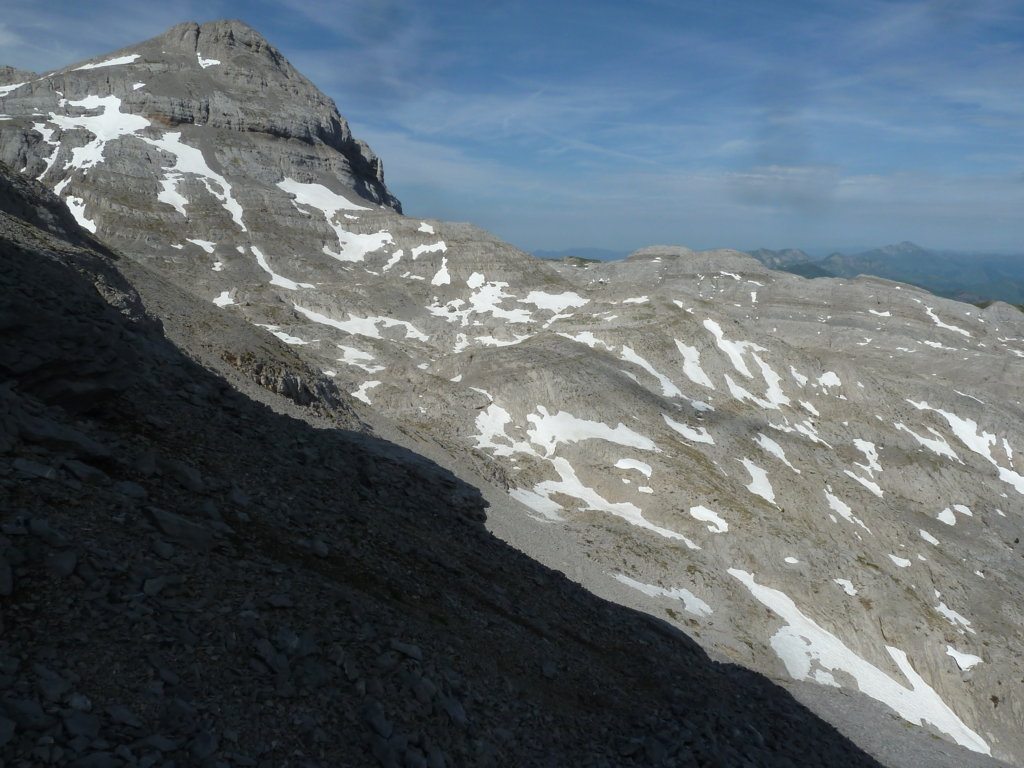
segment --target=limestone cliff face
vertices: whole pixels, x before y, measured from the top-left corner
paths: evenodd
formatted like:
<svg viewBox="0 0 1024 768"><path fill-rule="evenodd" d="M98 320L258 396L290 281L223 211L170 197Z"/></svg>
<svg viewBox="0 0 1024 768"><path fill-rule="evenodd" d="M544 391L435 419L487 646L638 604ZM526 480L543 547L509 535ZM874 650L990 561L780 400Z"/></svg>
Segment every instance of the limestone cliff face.
<svg viewBox="0 0 1024 768"><path fill-rule="evenodd" d="M675 245L645 249L618 263L577 265L537 261L473 226L403 217L379 180L379 166L352 138L331 105L261 38L238 22L177 26L159 38L14 87L0 85L0 155L62 194L78 221L135 261L148 265L226 317L244 320L289 345L304 364L333 380L368 416L382 414L501 491L491 518L517 543L598 593L670 620L715 653L782 679L862 692L915 725L968 749L1024 765L1023 704L1008 683L1024 679L1024 578L1019 537L1024 515L1024 415L1018 393L1024 374L1024 315L1002 303L983 310L874 278L808 280L771 270L735 251L695 252Z"/></svg>

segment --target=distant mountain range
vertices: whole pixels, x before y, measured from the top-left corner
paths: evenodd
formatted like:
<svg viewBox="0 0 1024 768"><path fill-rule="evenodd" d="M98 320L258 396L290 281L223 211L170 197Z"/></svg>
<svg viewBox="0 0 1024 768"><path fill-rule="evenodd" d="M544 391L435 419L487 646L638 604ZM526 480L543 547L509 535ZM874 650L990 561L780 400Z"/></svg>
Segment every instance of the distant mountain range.
<svg viewBox="0 0 1024 768"><path fill-rule="evenodd" d="M979 253L958 253L929 250L910 242L903 242L848 255L836 252L817 260L798 249L771 250L761 248L748 253L767 266L807 277L835 277L852 278L863 273L919 286L941 296L978 304L999 300L1014 304L1024 304L1024 254L1002 255Z"/></svg>

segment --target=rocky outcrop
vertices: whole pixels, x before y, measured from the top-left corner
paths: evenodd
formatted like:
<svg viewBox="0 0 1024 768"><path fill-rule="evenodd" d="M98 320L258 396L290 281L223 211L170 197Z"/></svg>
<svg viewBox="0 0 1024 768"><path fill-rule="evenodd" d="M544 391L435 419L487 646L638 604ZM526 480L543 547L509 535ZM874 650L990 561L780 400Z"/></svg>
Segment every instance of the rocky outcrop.
<svg viewBox="0 0 1024 768"><path fill-rule="evenodd" d="M132 262L124 267L169 334L197 359L228 376L226 357L275 387L330 380L347 408L369 423L383 416L465 477L488 478L489 524L506 539L598 594L657 616L684 631L716 657L752 667L800 690L815 684L819 702L863 694L901 721L899 745L940 738L951 766L969 762L951 745L1022 764L1021 705L1006 683L1024 677L1024 622L1018 536L1024 497L1019 381L1024 373L1024 316L1002 304L982 310L872 277L807 281L728 250L697 252L676 245L643 250L618 263L538 261L473 226L404 217L387 205L370 204L340 157L312 127L323 124L314 103L284 134L264 128L275 125L274 97L294 103L296 80L264 49L234 51L275 82L265 122L215 95L231 79L229 56L205 47L203 25L174 27L165 59L136 45L94 61L100 68L62 70L24 88L45 91L45 82L81 83L46 119L27 117L30 98L16 88L1 102L0 144L67 200L79 222L93 227ZM872 747L891 765L943 763L904 757L888 734ZM88 121L117 113L117 131L94 133ZM887 733L888 714L857 733L864 739ZM176 121L162 124L144 105L162 105ZM135 90L135 66L149 67Z"/></svg>

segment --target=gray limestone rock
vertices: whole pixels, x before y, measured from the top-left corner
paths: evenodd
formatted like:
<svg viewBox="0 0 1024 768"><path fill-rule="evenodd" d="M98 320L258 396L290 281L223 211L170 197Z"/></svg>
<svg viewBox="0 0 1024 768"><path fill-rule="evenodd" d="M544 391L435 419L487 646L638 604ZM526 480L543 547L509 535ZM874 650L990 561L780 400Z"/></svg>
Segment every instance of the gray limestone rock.
<svg viewBox="0 0 1024 768"><path fill-rule="evenodd" d="M146 626L139 637L189 637L197 659L227 658L235 689L255 685L266 736L249 724L252 756L274 751L279 700L303 701L303 670L270 640L303 636L296 615L347 634L342 685L351 696L342 725L369 735L383 760L421 753L430 765L491 760L486 728L503 722L500 706L515 708L523 764L542 764L558 745L598 744L587 756L615 765L619 748L648 763L692 760L807 765L819 753L782 742L821 731L744 666L791 685L813 685L829 699L863 693L880 714L883 759L910 765L935 741L965 764L989 755L1024 765L1023 705L1006 683L1024 678L1024 580L1020 565L1024 432L1018 385L1024 377L1024 315L1002 304L982 310L877 278L807 280L773 271L739 252L656 246L608 264L542 263L470 225L404 217L383 184L379 161L356 139L331 104L268 43L238 21L179 25L156 39L8 86L0 102L0 158L36 182L0 175L6 306L0 310L0 372L41 407L97 414L140 445L204 470L167 486L160 472L149 473L143 495L132 479L84 486L104 534L141 557L153 530L124 510L124 498L154 498L146 516L175 547L158 542L162 565L194 569L174 590L142 568L128 585L113 564L92 597L107 615ZM356 439L338 430L264 426L270 417L167 345L139 293L183 349L245 391L323 428L366 423L456 472L447 476L424 459L363 440L335 450L329 440ZM492 503L486 523L514 545L601 596L644 612L591 611L588 594L476 539L485 513L473 484ZM212 527L188 518L206 495L236 486L214 508L247 507L230 544L246 555L225 565ZM441 663L402 694L391 690L416 655L375 645L376 636L414 638L424 658L468 656L457 674ZM12 467L66 467L53 451L84 450L63 432L10 462ZM183 667L155 685L139 670L139 713L170 689L200 684ZM601 692L608 681L649 720L613 726L599 718L621 706ZM26 699L6 699L6 716L20 724L50 721ZM199 742L149 730L141 743L167 754ZM226 630L203 612L217 605L244 605L245 621ZM137 403L142 390L162 419L124 418L113 404ZM535 712L502 688L503 675L519 690L544 687ZM681 694L661 688L690 666L700 671ZM829 740L819 762L845 765L849 754ZM439 742L410 749L408 734L429 726ZM693 747L682 737L672 705L692 716ZM10 473L20 490L48 473ZM407 728L402 701L427 714ZM99 120L117 122L116 136L91 130ZM60 194L71 213L39 189L41 182ZM88 251L94 234L110 244L105 252ZM732 697L709 702L702 696L721 687ZM907 759L884 741L914 746ZM559 717L558 738L542 722ZM510 636L522 655L504 652Z"/></svg>

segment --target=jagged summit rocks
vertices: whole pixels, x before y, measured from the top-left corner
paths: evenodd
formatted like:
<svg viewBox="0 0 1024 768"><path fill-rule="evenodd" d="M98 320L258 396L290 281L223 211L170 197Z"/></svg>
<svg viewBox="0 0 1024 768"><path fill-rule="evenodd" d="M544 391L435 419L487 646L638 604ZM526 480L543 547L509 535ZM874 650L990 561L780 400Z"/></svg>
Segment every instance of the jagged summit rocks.
<svg viewBox="0 0 1024 768"><path fill-rule="evenodd" d="M683 628L712 653L844 702L857 691L886 713L860 735L891 763L901 764L887 739L936 738L1022 764L1024 705L1007 684L1024 678L1024 644L1019 536L1024 495L1024 432L1018 385L1024 376L1024 316L1001 304L982 310L878 279L808 281L773 271L737 252L660 247L608 265L536 260L473 226L407 217L358 193L349 162L325 145L266 130L237 131L208 120L161 126L142 110L143 101L193 110L214 97L222 53L187 46L168 55L166 80L137 78L138 46L95 59L91 69L71 69L87 89L35 106L31 94L70 72L61 70L29 85L1 86L0 150L65 198L78 220L127 256L125 270L177 340L209 364L263 371L260 348L285 345L316 393L329 382L366 421L388 421L393 434L471 479L492 502L488 523L514 544L603 596L640 608ZM264 338L239 355L240 324ZM191 77L210 91L183 92Z"/></svg>

